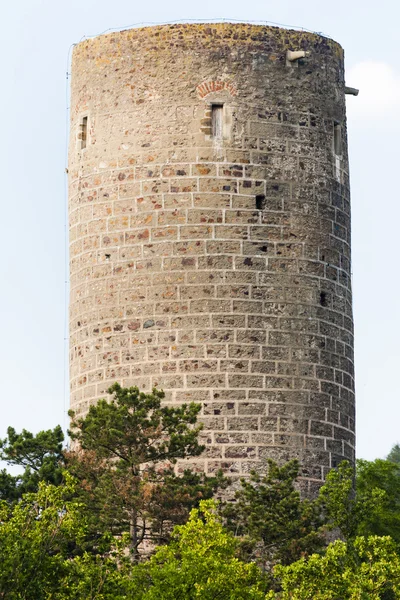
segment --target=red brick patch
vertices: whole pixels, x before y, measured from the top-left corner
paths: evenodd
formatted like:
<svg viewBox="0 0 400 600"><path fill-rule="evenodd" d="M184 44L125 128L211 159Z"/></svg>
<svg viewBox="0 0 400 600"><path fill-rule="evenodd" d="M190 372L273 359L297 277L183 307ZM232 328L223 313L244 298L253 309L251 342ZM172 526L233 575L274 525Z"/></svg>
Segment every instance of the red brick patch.
<svg viewBox="0 0 400 600"><path fill-rule="evenodd" d="M196 87L197 91L200 98L204 98L206 96L210 93L224 90L228 91L232 96L237 96L237 90L234 84L231 81L213 80L203 82Z"/></svg>

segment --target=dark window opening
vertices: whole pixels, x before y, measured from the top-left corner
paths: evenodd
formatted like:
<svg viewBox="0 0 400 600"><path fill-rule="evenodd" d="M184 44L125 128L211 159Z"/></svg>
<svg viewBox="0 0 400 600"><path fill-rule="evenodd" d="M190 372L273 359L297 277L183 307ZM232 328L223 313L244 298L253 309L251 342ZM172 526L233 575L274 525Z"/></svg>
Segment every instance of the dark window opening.
<svg viewBox="0 0 400 600"><path fill-rule="evenodd" d="M85 149L86 148L87 140L87 135L88 117L86 116L82 118L82 122L80 128L81 129L80 133L81 145L81 149Z"/></svg>
<svg viewBox="0 0 400 600"><path fill-rule="evenodd" d="M342 152L342 133L341 126L338 122L334 122L334 151L337 156L341 156Z"/></svg>
<svg viewBox="0 0 400 600"><path fill-rule="evenodd" d="M322 291L321 293L320 291L320 305L326 307L328 304L327 297L327 293Z"/></svg>
<svg viewBox="0 0 400 600"><path fill-rule="evenodd" d="M212 108L212 133L213 137L218 139L222 139L223 135L223 104L213 104L211 108Z"/></svg>
<svg viewBox="0 0 400 600"><path fill-rule="evenodd" d="M256 195L256 209L261 210L263 210L265 207L265 195Z"/></svg>

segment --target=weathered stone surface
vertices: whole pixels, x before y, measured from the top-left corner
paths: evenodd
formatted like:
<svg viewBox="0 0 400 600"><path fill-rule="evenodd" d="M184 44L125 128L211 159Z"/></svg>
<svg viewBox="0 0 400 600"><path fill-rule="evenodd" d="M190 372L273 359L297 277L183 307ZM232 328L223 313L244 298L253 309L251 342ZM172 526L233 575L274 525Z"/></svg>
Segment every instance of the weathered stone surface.
<svg viewBox="0 0 400 600"><path fill-rule="evenodd" d="M296 456L303 463L304 489L313 492L326 474L343 457L354 459L354 399L352 310L350 264L350 210L342 48L335 42L314 34L253 25L224 23L216 25L178 25L129 30L84 41L75 47L72 66L71 129L69 162L70 254L71 289L70 322L71 406L82 415L115 380L147 390L156 385L166 391L168 404L194 400L203 403L202 416L207 452L191 466L214 474L220 467L235 477L263 467L267 456L282 461ZM222 136L216 139L212 133L212 104L223 104ZM305 49L311 54L301 63L286 67L286 49ZM341 127L342 143L341 157L335 153L334 128Z"/></svg>

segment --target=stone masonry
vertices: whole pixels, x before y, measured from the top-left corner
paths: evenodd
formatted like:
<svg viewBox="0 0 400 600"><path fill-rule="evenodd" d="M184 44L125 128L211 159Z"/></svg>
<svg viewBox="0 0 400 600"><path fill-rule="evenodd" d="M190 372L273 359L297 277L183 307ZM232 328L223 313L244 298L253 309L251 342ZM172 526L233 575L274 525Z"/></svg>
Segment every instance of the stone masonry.
<svg viewBox="0 0 400 600"><path fill-rule="evenodd" d="M245 475L253 468L264 468L267 456L282 462L295 456L301 460L304 491L312 493L330 469L344 458L354 460L354 413L353 338L350 253L350 205L345 110L343 50L337 43L318 35L270 27L226 23L209 25L173 25L136 29L101 36L79 43L73 52L69 173L70 242L70 359L71 407L81 415L116 381L145 390L164 388L167 403L200 402L206 451L189 466L213 474L219 467L232 476ZM290 63L286 61L286 50L310 52L309 56Z"/></svg>

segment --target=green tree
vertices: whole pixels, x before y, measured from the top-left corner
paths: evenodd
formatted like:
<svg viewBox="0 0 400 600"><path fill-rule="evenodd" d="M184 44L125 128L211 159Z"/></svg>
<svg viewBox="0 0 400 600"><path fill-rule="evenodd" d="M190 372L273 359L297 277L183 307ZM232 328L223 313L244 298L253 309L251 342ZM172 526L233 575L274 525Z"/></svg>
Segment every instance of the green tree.
<svg viewBox="0 0 400 600"><path fill-rule="evenodd" d="M301 559L288 566L277 566L274 571L282 586L282 591L277 595L270 591L266 599L293 600L394 600L400 597L400 559L396 552L395 546L390 537L364 536L356 538L350 546L343 541L338 540L329 545L324 555L315 554L307 558Z"/></svg>
<svg viewBox="0 0 400 600"><path fill-rule="evenodd" d="M386 456L386 460L390 461L399 465L400 465L400 444L395 444L392 448L387 457Z"/></svg>
<svg viewBox="0 0 400 600"><path fill-rule="evenodd" d="M26 493L18 504L12 505L4 501L0 501L0 597L4 599L25 598L33 599L45 597L44 590L52 588L54 581L62 577L64 562L64 549L71 538L79 538L81 534L80 527L79 507L71 505L67 500L73 489L71 484L57 487L40 483L38 493Z"/></svg>
<svg viewBox="0 0 400 600"><path fill-rule="evenodd" d="M80 448L66 456L68 466L81 482L82 498L87 504L92 517L94 531L110 531L114 536L128 531L130 538L130 550L134 560L138 559L140 549L146 541L159 543L168 539L168 531L173 523L185 522L191 507L202 498L211 496L221 482L220 478L211 479L186 473L183 477L176 477L172 468L178 459L198 455L204 450L197 440L201 427L196 422L200 406L193 404L176 407L162 406L163 392L155 390L149 394L139 392L138 388L123 388L116 383L108 392L114 395L110 402L103 400L90 407L87 416L78 420L72 411L71 437L78 442ZM161 498L165 505L160 507Z"/></svg>
<svg viewBox="0 0 400 600"><path fill-rule="evenodd" d="M153 538L160 544L169 542L172 526L186 523L191 510L199 505L199 500L212 498L217 490L227 486L228 482L220 472L214 477L208 477L201 473L195 473L186 469L182 475L177 476L172 472L164 476L163 481L154 485L148 504L148 513L151 517L151 526Z"/></svg>
<svg viewBox="0 0 400 600"><path fill-rule="evenodd" d="M41 481L57 485L62 482L63 456L63 445L64 437L61 427L57 426L52 430L41 431L35 435L24 429L18 434L13 427L8 427L6 438L0 440L0 460L5 461L8 465L22 468L22 472L17 475L11 475L5 469L0 472L0 499L11 501L18 501L25 492L36 492Z"/></svg>
<svg viewBox="0 0 400 600"><path fill-rule="evenodd" d="M372 533L371 524L381 512L385 499L385 491L374 484L371 479L368 486L356 486L355 479L355 471L348 461L342 461L337 469L333 469L328 473L325 483L320 490L318 499L327 527L331 529L337 529L345 540L349 541L360 535Z"/></svg>
<svg viewBox="0 0 400 600"><path fill-rule="evenodd" d="M267 475L262 476L252 471L249 480L241 480L241 487L235 495L236 502L224 505L223 513L228 529L241 538L243 555L252 560L256 560L265 568L278 562L288 564L306 554L314 552L326 544L320 529L322 521L318 504L306 499L302 500L295 486L299 471L298 461L293 460L280 467L269 459Z"/></svg>
<svg viewBox="0 0 400 600"><path fill-rule="evenodd" d="M82 545L87 533L87 525L82 506L74 500L75 484L72 478L66 472L64 485L54 486L40 482L38 492L24 494L19 502L15 504L0 500L0 599L5 600L42 600L49 597L55 600L120 600L127 598L131 579L128 570L124 569L123 550L123 539L118 547L113 549L109 539L104 541L103 547L108 549L106 553L86 554L70 559L69 545Z"/></svg>
<svg viewBox="0 0 400 600"><path fill-rule="evenodd" d="M113 552L110 556L90 554L86 553L71 560L64 561L64 569L62 578L58 580L57 584L52 592L51 600L130 600L132 596L132 581L130 568L124 559L123 553L119 550Z"/></svg>
<svg viewBox="0 0 400 600"><path fill-rule="evenodd" d="M378 507L374 507L374 510L366 511L364 518L364 532L368 534L373 534L382 536L389 535L393 538L400 549L400 464L395 463L388 460L377 459L374 461L358 460L356 472L356 489L357 497L363 499L368 498L377 488L383 494Z"/></svg>
<svg viewBox="0 0 400 600"><path fill-rule="evenodd" d="M233 536L224 529L220 518L216 513L214 501L200 501L200 508L192 510L187 524L175 527L170 545L160 547L148 562L133 568L133 588L137 592L132 596L136 600L216 600L265 600L265 584L261 572L255 564L246 564L236 557L238 543Z"/></svg>

